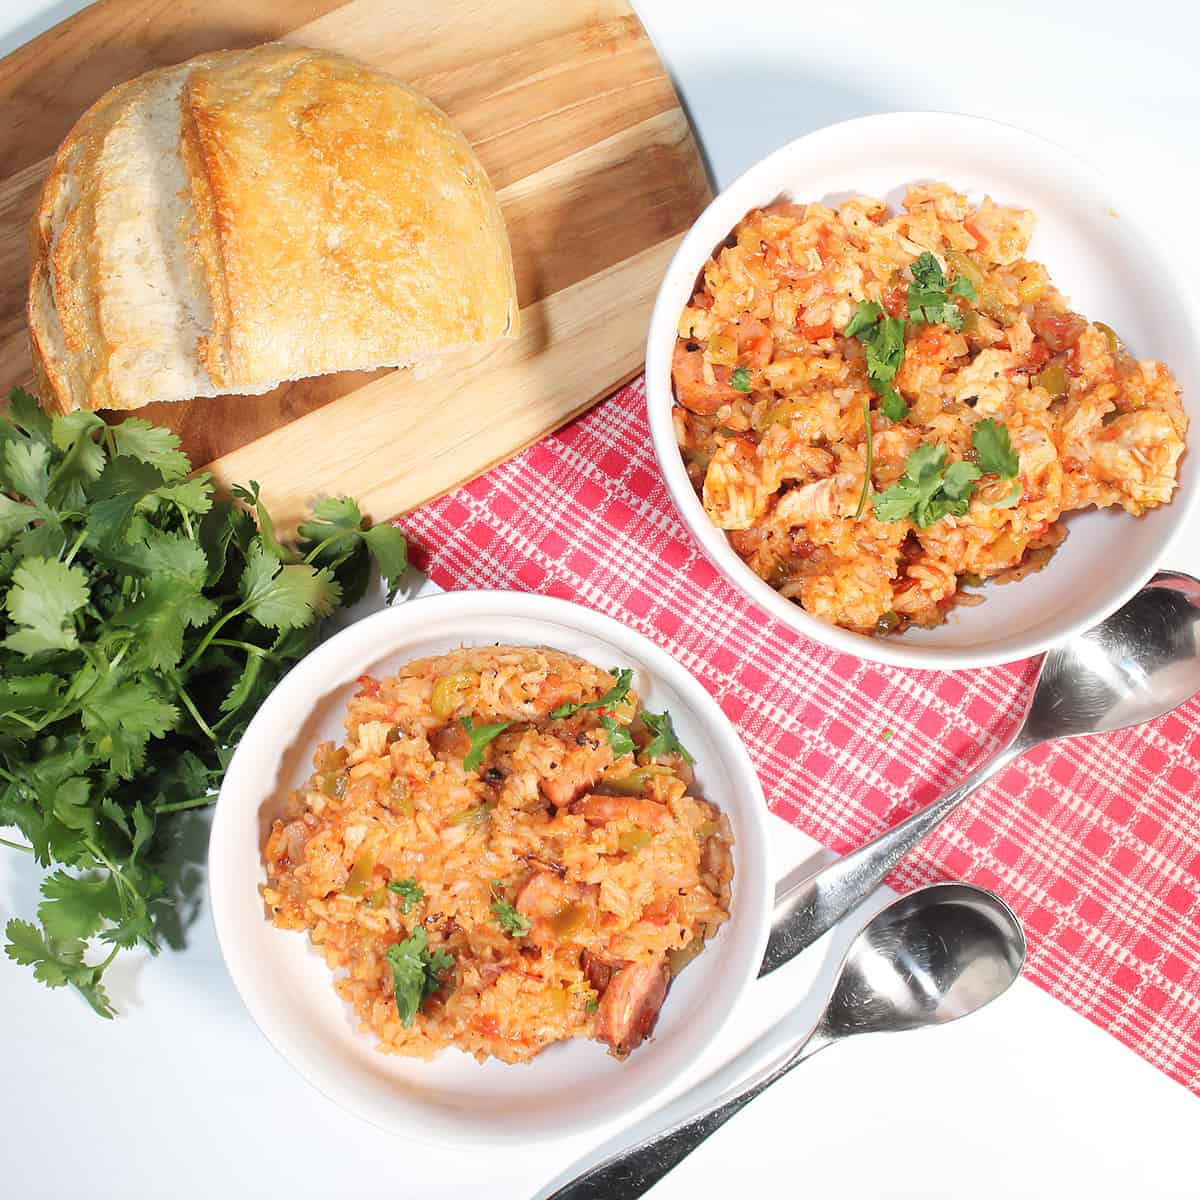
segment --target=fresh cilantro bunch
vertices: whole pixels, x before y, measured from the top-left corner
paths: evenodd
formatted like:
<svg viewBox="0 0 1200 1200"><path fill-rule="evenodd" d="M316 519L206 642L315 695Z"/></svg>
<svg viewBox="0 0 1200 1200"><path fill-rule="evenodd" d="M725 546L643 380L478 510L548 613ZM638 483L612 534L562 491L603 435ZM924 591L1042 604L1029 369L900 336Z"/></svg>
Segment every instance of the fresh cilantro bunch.
<svg viewBox="0 0 1200 1200"><path fill-rule="evenodd" d="M9 920L5 952L51 988L71 984L106 1018L113 1012L101 979L118 951L141 943L155 952L169 900L161 866L164 817L212 803L228 759L256 708L283 674L317 642L321 619L363 595L373 557L393 590L406 562L404 536L391 526L368 527L353 500L319 500L296 548L280 542L255 486L220 501L207 474L194 475L175 435L138 418L110 427L88 411L49 419L32 397L17 389L0 424L0 825L17 827L29 844L3 839L6 846L31 852L47 869L37 921Z"/></svg>
<svg viewBox="0 0 1200 1200"><path fill-rule="evenodd" d="M1019 458L1012 446L1007 428L989 417L977 423L972 432L972 444L976 452L977 463L962 461L947 462L947 449L939 443L923 443L910 452L906 460L904 475L891 487L874 497L873 509L877 519L888 522L911 518L918 528L926 528L948 515L961 516L967 512L976 481L985 475L996 475L1000 480L1015 479L1019 471ZM1021 493L1020 483L1016 482L1008 495L993 507L1004 507L1015 504Z"/></svg>

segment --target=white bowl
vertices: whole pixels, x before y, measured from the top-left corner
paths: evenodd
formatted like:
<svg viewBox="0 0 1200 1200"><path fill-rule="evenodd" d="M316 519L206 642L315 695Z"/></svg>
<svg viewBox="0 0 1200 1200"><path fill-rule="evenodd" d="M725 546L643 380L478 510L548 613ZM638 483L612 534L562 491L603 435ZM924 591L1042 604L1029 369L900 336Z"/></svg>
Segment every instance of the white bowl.
<svg viewBox="0 0 1200 1200"><path fill-rule="evenodd" d="M464 592L429 597L364 618L316 649L285 677L252 720L225 776L213 822L209 854L211 906L222 955L250 1014L273 1045L310 1083L345 1108L390 1132L447 1144L527 1143L640 1113L672 1086L737 1010L739 1000L758 972L768 930L773 883L769 873L764 796L746 751L714 700L683 668L644 637L595 612L560 600L507 592ZM682 741L695 753L699 792L726 812L733 826L735 870L730 922L672 986L652 1039L620 1063L595 1042L576 1041L550 1046L529 1065L481 1064L452 1048L430 1063L380 1053L333 989L330 971L302 933L278 930L266 921L257 887L266 879L259 855L264 833L283 795L307 779L316 743L343 737L342 718L360 674L384 675L410 660L459 647L497 643L549 645L603 665L626 664L635 667L635 688L650 708L669 708Z"/></svg>
<svg viewBox="0 0 1200 1200"><path fill-rule="evenodd" d="M650 326L646 358L647 409L655 451L681 517L717 568L769 613L811 639L869 660L910 667L944 669L972 668L1029 657L1097 622L1124 603L1160 564L1197 500L1197 453L1185 454L1175 500L1138 520L1114 508L1068 516L1069 537L1044 571L1008 586L986 588L983 605L953 609L949 622L933 630L910 630L895 639L870 638L823 623L777 593L746 566L707 517L686 473L672 430L670 364L679 316L706 261L747 211L782 198L799 202L841 199L856 192L879 196L895 206L909 182L941 180L978 202L987 193L1000 203L1029 207L1038 218L1030 254L1048 267L1051 277L1078 310L1118 329L1136 357L1165 360L1180 383L1194 431L1200 394L1200 315L1188 282L1094 171L1061 148L1019 129L983 119L940 113L892 113L840 123L791 142L755 165L712 201L684 238L660 287Z"/></svg>

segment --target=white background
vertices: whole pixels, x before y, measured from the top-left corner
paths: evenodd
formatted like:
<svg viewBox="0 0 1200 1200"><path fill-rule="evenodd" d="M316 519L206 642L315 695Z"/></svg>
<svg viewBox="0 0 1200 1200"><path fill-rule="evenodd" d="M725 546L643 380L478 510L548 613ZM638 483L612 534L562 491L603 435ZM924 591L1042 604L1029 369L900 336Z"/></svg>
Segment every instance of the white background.
<svg viewBox="0 0 1200 1200"><path fill-rule="evenodd" d="M420 1146L385 1136L333 1107L299 1080L251 1025L221 964L205 911L201 912L183 951L115 967L110 974L122 1017L103 1025L69 991L48 992L24 970L0 960L0 1195L19 1197L154 1197L386 1195L393 1200L479 1196L501 1200L532 1195L594 1141L585 1137L484 1156ZM955 4L860 0L839 4L643 0L637 6L685 98L719 187L781 142L838 119L895 109L945 109L1004 119L1052 138L1112 173L1175 250L1199 270L1194 210L1200 191L1200 75L1194 63L1200 20L1185 0L960 0ZM822 1053L754 1104L660 1185L655 1197L806 1194L858 1197L1197 1196L1194 1139L1200 1102L1111 1039L1028 984L1021 983L990 1009L957 1026L925 1034L863 1040ZM804 990L815 964L799 962L759 985L740 1030L710 1055L726 1055ZM74 1L4 0L0 4L0 52L6 52L83 5ZM0 919L35 908L37 874L22 855L0 855ZM809 852L807 839L777 822L779 873ZM204 817L184 829L193 854L203 852ZM1194 536L1171 566L1200 568Z"/></svg>

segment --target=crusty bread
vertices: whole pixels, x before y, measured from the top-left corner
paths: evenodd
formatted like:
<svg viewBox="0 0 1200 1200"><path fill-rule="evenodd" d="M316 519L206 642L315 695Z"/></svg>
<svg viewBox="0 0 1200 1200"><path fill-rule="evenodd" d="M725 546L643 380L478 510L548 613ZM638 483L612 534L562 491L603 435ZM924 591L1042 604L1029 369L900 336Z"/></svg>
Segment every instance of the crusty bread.
<svg viewBox="0 0 1200 1200"><path fill-rule="evenodd" d="M410 364L454 348L516 334L518 314L511 255L496 197L469 144L434 105L395 79L354 61L320 51L272 44L245 51L216 53L142 76L109 92L82 117L59 150L33 223L29 319L38 386L48 408L129 409L154 401L269 390L284 380L335 371Z"/></svg>

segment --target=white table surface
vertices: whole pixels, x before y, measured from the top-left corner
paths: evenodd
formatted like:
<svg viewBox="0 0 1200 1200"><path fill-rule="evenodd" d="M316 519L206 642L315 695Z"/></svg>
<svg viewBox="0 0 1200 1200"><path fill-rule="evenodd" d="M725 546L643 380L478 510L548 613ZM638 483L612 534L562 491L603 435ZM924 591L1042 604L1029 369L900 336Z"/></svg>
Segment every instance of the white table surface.
<svg viewBox="0 0 1200 1200"><path fill-rule="evenodd" d="M529 1197L594 1142L585 1137L483 1155L423 1147L388 1137L337 1109L301 1082L270 1048L244 1012L221 962L206 913L201 911L183 951L120 962L109 975L122 1017L101 1024L70 991L48 992L26 970L0 959L0 1195L16 1197L156 1197L385 1195L399 1200L486 1195L489 1200ZM967 0L950 7L864 0L843 4L642 0L637 6L681 89L719 185L788 138L839 119L893 109L954 109L1007 120L1055 139L1117 174L1145 213L1163 212L1168 196L1188 215L1200 190L1200 77L1193 58L1200 23L1190 2L1161 0ZM815 1058L754 1104L665 1180L652 1194L665 1198L793 1194L923 1198L1197 1196L1194 1140L1200 1103L1117 1042L1024 982L976 1018L935 1032L847 1044ZM716 1063L781 1013L817 970L817 950L757 986L739 1029L709 1053ZM0 6L0 54L82 7L80 0L5 0ZM38 874L22 855L0 854L0 919L34 910ZM811 852L810 840L777 821L776 848L780 874ZM1200 540L1192 536L1171 565L1200 569ZM206 824L201 815L187 828L198 847ZM1200 268L1194 237L1182 253Z"/></svg>

